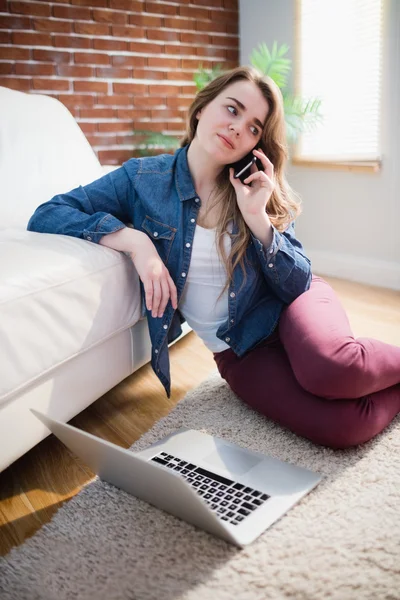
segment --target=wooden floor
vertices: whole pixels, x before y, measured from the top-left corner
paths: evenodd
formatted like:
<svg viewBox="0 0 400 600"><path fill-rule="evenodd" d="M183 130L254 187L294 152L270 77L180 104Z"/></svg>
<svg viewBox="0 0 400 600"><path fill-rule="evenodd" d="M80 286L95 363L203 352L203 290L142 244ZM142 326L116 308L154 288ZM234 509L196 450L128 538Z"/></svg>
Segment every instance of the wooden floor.
<svg viewBox="0 0 400 600"><path fill-rule="evenodd" d="M188 391L195 387L216 368L211 353L192 331L170 349L172 388L171 399L167 398L160 384L148 364L122 382L69 422L76 426L126 448L130 446L159 419L167 414ZM0 555L4 555L14 546L20 545L24 540L34 534L44 523L48 522L61 505L76 494L88 482L93 478L93 473L55 438L52 434L0 474ZM400 346L400 292L382 289L336 279L325 277L337 292L348 314L355 336L369 336Z"/></svg>

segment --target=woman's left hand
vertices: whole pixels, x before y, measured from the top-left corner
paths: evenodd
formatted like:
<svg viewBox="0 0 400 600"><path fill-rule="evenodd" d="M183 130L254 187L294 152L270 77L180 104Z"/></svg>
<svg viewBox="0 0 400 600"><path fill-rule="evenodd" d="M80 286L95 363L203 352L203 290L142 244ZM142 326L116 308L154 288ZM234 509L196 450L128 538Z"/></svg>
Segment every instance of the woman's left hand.
<svg viewBox="0 0 400 600"><path fill-rule="evenodd" d="M262 151L254 150L253 153L263 164L265 170L258 170L255 164L251 166L251 174L244 180L248 185L243 184L239 178L234 180L234 171L231 167L229 171L230 180L236 192L237 202L244 219L250 218L251 219L259 215L265 215L267 206L275 186L274 181L274 168L272 163Z"/></svg>

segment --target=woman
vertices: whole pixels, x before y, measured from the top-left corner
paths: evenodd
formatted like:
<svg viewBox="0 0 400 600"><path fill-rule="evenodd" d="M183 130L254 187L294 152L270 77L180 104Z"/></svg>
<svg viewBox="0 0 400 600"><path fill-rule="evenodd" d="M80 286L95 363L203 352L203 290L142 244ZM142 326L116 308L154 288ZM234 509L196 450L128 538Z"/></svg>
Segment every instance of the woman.
<svg viewBox="0 0 400 600"><path fill-rule="evenodd" d="M284 169L287 156L282 96L273 81L250 68L240 67L220 76L198 93L188 112L187 134L175 154L128 160L122 167L88 185L57 196L37 209L27 226L31 231L70 234L129 254L140 277L152 344L152 367L170 395L168 343L180 336L182 321L186 319L214 354L219 371L235 393L245 402L268 417L313 442L340 449L365 442L383 430L400 411L400 349L372 339L354 339L346 316L332 289L322 278L312 276L310 263L294 233L294 221L301 208L285 179ZM253 165L244 182L234 176L234 164L252 151L261 169Z"/></svg>

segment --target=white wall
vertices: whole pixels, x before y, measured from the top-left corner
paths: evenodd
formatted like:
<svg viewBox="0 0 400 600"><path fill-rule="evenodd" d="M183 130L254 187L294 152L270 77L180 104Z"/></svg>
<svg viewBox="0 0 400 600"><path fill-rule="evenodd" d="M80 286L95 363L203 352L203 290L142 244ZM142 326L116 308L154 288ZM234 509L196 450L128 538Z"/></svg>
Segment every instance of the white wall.
<svg viewBox="0 0 400 600"><path fill-rule="evenodd" d="M400 290L400 0L385 0L385 25L382 124L382 143L383 165L379 173L355 173L325 169L288 166L288 178L291 185L301 196L303 201L303 212L296 223L296 232L312 261L314 273L336 276ZM275 39L279 44L286 43L291 47L287 57L294 60L295 43L294 0L239 0L240 20L241 64L250 64L250 52L262 41L270 48Z"/></svg>

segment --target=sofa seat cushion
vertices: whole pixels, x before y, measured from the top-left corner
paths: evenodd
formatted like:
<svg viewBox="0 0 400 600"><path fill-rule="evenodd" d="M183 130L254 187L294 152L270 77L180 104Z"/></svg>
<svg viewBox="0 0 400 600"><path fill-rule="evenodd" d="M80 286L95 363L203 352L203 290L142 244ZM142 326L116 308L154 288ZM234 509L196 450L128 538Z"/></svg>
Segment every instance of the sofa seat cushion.
<svg viewBox="0 0 400 600"><path fill-rule="evenodd" d="M0 402L4 402L15 393L58 365L102 342L114 334L135 324L141 317L141 300L139 279L131 260L122 253L73 237L24 231L19 229L0 230Z"/></svg>

